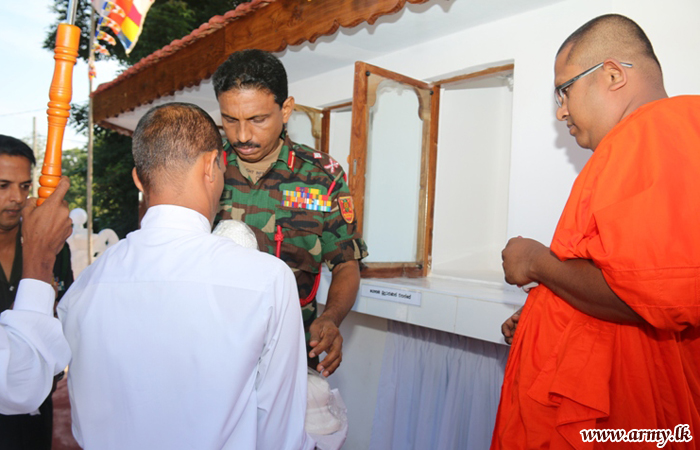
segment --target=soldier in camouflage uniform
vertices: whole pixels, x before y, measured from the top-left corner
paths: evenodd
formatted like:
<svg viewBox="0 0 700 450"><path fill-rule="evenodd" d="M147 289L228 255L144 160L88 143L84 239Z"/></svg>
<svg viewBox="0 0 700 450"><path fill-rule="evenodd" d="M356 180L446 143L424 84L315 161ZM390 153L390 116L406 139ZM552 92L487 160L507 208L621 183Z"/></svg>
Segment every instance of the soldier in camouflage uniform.
<svg viewBox="0 0 700 450"><path fill-rule="evenodd" d="M232 54L217 70L213 77L214 88L220 105L223 126L228 141L225 146L228 164L218 219L241 219L255 231L260 250L276 255L285 261L296 276L309 353L309 365L327 376L333 373L342 360L342 339L338 327L353 305L359 288L359 260L367 255L366 246L356 229L352 200L343 171L337 162L327 155L291 141L283 130L294 108L294 99L287 96L287 81L285 69L277 57L259 50L247 50ZM316 319L316 291L322 262L333 272L324 313ZM328 355L319 364L318 355L325 351Z"/></svg>

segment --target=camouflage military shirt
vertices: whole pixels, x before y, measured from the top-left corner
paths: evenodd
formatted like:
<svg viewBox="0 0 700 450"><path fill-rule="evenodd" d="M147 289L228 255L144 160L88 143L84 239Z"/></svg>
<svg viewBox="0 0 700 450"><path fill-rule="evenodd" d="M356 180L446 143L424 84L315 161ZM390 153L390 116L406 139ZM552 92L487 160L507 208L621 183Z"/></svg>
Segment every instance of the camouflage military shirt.
<svg viewBox="0 0 700 450"><path fill-rule="evenodd" d="M286 136L278 158L262 177L254 185L244 167L240 165L235 151L226 142L225 149L228 163L218 219L236 219L245 222L255 232L260 250L276 255L275 235L279 226L282 236L280 257L293 271L296 278L300 299L306 299L313 290L316 275L320 270L321 263L325 263L330 270L344 262L361 259L367 255L366 245L357 232L352 201L342 167L328 155L299 144L294 143ZM316 315L316 298L301 309L308 340L308 327ZM332 187L330 197L327 191Z"/></svg>

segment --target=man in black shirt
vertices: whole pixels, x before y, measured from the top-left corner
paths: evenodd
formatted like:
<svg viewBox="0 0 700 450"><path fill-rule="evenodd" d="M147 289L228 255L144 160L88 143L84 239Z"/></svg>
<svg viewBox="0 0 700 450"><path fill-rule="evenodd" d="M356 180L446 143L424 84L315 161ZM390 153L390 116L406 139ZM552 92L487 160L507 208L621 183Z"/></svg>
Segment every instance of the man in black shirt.
<svg viewBox="0 0 700 450"><path fill-rule="evenodd" d="M31 188L31 169L36 162L33 152L24 142L8 136L0 135L0 266L0 312L12 308L19 282L22 277L22 253L20 216ZM0 415L0 445L3 450L42 450L51 448L52 432L52 417L53 409L50 395L35 414L11 415ZM68 246L64 245L63 249L57 256L54 268L54 284L58 300L72 283L73 279Z"/></svg>

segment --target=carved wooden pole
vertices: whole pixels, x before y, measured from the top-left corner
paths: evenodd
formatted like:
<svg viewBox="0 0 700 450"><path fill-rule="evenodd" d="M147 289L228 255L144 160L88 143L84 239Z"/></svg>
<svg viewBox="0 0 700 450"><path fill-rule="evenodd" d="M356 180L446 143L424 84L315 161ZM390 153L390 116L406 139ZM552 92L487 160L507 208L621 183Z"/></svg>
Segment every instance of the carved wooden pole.
<svg viewBox="0 0 700 450"><path fill-rule="evenodd" d="M72 95L72 80L73 68L77 60L80 34L80 29L73 25L75 18L75 12L77 5L77 0L70 0L68 10L68 23L59 24L56 38L55 55L55 67L49 94L50 100L48 104L48 130L46 151L42 171L42 175L39 180L40 186L38 193L39 197L38 201L39 205L54 191L60 180L61 172L62 145L64 132L70 113L70 103Z"/></svg>

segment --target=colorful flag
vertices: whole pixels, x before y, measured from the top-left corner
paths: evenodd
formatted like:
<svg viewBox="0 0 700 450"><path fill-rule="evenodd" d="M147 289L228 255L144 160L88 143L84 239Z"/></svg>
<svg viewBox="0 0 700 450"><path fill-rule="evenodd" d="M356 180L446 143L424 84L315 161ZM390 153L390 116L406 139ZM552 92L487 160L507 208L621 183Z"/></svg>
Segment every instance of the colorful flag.
<svg viewBox="0 0 700 450"><path fill-rule="evenodd" d="M95 79L96 77L96 69L93 61L90 59L88 63L89 69L88 74L91 79Z"/></svg>
<svg viewBox="0 0 700 450"><path fill-rule="evenodd" d="M107 48L96 42L93 45L93 50L95 53L99 53L106 56L110 56L110 53Z"/></svg>
<svg viewBox="0 0 700 450"><path fill-rule="evenodd" d="M108 17L99 17L97 20L97 25L96 29L100 29L102 27L106 27L110 29L114 34L118 36L120 32L120 26L112 19Z"/></svg>
<svg viewBox="0 0 700 450"><path fill-rule="evenodd" d="M98 26L107 26L114 32L124 47L126 53L129 54L135 45L141 33L144 19L149 9L155 0L115 0L111 1L99 0L92 0L94 8L100 17L98 20Z"/></svg>
<svg viewBox="0 0 700 450"><path fill-rule="evenodd" d="M106 42L110 45L115 46L116 44L116 40L110 35L103 30L97 30L95 36L96 40L101 40Z"/></svg>

